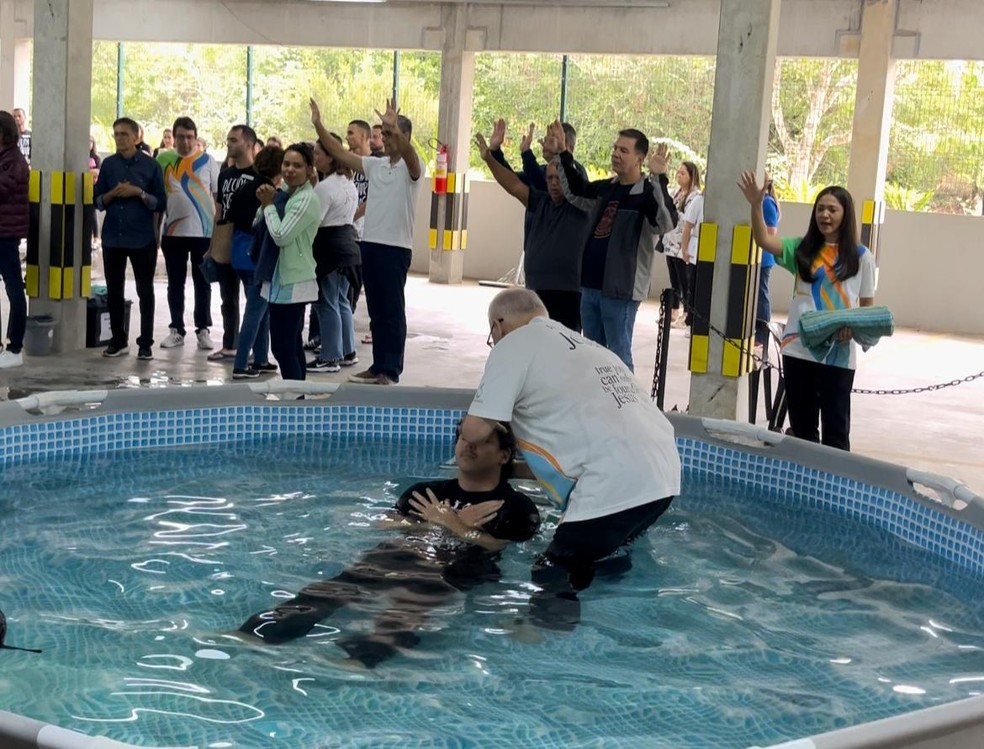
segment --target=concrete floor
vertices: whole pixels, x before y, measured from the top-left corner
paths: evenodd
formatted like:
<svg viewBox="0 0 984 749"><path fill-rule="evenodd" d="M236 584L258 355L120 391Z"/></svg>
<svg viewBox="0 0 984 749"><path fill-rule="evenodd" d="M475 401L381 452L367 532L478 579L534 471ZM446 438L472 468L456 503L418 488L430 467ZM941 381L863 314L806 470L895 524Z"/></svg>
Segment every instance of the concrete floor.
<svg viewBox="0 0 984 749"><path fill-rule="evenodd" d="M984 382L984 378L936 392L908 395L856 395L853 400L852 449L861 454L958 478L984 495ZM422 276L411 276L407 284L408 316L407 366L400 383L417 386L476 387L480 380L488 350L486 308L498 289L469 282L459 286L431 284ZM165 350L154 347L154 361L137 361L134 341L140 321L135 300L131 325L131 355L116 359L104 359L99 348L27 360L22 368L0 371L0 399L17 398L39 391L123 387L163 387L194 383L219 384L231 382L231 366L207 362L205 351L198 351L191 338L183 348ZM862 356L855 387L873 389L910 388L948 381L984 371L984 338L957 337L901 330ZM650 388L652 382L656 340L657 305L651 302L642 305L637 318L634 346L637 376ZM687 408L690 375L686 368L688 342L682 330L672 330L666 408ZM167 333L168 316L164 281L157 281L156 334L158 341ZM213 339L222 339L217 288L213 295ZM359 339L368 328L364 304L359 307L356 324ZM308 376L327 382L344 381L349 371ZM365 367L371 362L370 346L359 345L359 354ZM186 323L191 323L190 282ZM137 300L132 285L126 297Z"/></svg>

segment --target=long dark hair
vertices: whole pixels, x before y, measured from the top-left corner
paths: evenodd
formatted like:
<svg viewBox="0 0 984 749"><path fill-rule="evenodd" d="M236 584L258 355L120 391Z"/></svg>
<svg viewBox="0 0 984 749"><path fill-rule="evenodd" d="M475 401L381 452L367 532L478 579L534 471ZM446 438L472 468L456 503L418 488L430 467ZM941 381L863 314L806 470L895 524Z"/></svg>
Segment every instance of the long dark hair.
<svg viewBox="0 0 984 749"><path fill-rule="evenodd" d="M858 248L858 240L853 196L844 188L837 185L824 188L818 195L814 204L807 232L796 249L795 254L799 276L807 283L813 283L813 263L826 244L825 239L816 221L816 208L820 199L828 195L833 196L843 208L843 218L839 229L838 246L838 259L835 267L837 279L844 280L858 274L860 266Z"/></svg>

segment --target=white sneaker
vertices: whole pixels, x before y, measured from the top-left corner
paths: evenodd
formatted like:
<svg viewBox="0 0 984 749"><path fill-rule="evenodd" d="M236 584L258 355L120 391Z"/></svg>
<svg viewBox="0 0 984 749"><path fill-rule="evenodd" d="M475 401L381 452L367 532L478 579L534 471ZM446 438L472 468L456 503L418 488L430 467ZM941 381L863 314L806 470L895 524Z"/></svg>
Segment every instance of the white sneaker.
<svg viewBox="0 0 984 749"><path fill-rule="evenodd" d="M16 353L13 353L8 350L0 351L0 369L4 369L18 367L23 365L23 356L20 352Z"/></svg>
<svg viewBox="0 0 984 749"><path fill-rule="evenodd" d="M201 329L196 333L198 344L198 350L212 350L216 346L211 338L209 329Z"/></svg>
<svg viewBox="0 0 984 749"><path fill-rule="evenodd" d="M170 331L167 337L161 342L160 347L163 348L172 348L182 346L184 345L184 336L178 333L174 328L169 328Z"/></svg>

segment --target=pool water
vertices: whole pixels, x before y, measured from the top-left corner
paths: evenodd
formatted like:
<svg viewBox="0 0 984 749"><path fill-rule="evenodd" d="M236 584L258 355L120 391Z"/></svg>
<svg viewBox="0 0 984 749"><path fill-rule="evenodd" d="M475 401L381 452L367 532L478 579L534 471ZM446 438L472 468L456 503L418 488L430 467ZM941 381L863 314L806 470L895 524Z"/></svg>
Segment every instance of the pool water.
<svg viewBox="0 0 984 749"><path fill-rule="evenodd" d="M144 746L175 747L558 747L741 747L773 743L975 695L984 683L984 605L974 593L980 583L943 561L841 516L792 506L776 497L738 497L733 490L687 475L684 495L632 551L633 569L618 578L600 578L583 596L582 624L572 633L513 631L530 595L529 566L546 544L558 515L548 508L540 535L504 552L501 581L478 587L435 612L419 646L366 673L339 667L344 654L332 641L341 634L366 630L376 613L366 608L341 611L302 640L275 647L250 647L226 636L247 618L319 578L331 577L368 548L397 534L372 526L414 477L447 476L448 443L298 438L227 445L55 460L6 468L0 490L0 605L9 619L8 644L44 648L43 656L0 650L0 707L55 724Z"/></svg>

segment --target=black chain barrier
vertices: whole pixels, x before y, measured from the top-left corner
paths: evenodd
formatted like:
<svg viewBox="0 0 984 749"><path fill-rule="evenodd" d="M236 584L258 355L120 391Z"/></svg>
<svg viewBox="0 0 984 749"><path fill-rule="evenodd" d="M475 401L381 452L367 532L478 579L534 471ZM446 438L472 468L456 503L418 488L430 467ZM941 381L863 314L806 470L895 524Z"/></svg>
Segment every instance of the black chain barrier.
<svg viewBox="0 0 984 749"><path fill-rule="evenodd" d="M972 382L979 379L984 378L984 371L975 374L941 383L925 386L911 388L871 389L855 388L851 390L852 394L865 395L906 395L932 392ZM698 318L707 323L709 329L724 341L728 345L733 346L756 362L762 370L767 368L775 370L782 377L781 368L747 350L741 341L730 338L723 332L711 324L710 320L695 310L689 309L690 313L693 317ZM687 310L687 304L686 300L681 300L685 310ZM663 311L661 307L661 319Z"/></svg>

